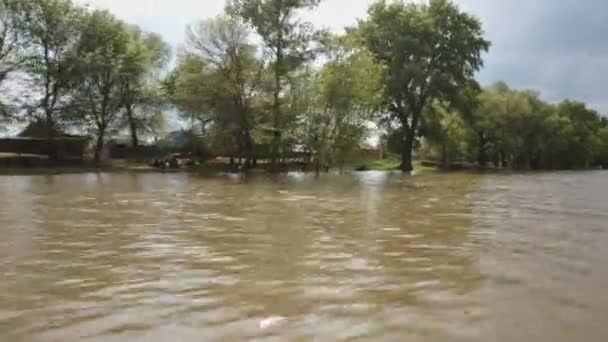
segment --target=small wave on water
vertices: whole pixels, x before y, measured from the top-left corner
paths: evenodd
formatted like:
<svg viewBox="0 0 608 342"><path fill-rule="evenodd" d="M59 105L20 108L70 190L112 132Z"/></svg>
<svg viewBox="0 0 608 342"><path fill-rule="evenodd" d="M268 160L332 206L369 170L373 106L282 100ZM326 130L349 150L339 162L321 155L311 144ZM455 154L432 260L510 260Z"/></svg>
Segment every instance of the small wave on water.
<svg viewBox="0 0 608 342"><path fill-rule="evenodd" d="M396 174L364 173L340 176L254 177L240 183L224 178L188 177L180 174L26 177L0 178L0 292L0 341L138 341L311 340L520 341L603 341L608 331L599 318L608 315L607 285L608 231L606 226L608 173L576 173L525 175L479 175L453 174L406 177Z"/></svg>

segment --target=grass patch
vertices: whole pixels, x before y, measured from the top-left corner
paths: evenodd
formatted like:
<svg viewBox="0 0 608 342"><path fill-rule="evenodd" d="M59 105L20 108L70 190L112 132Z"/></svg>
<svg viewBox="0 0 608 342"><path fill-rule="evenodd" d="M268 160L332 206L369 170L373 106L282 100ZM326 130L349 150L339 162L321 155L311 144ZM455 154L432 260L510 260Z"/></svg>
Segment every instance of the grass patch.
<svg viewBox="0 0 608 342"><path fill-rule="evenodd" d="M356 169L360 171L399 171L400 169L401 161L397 158L388 158L386 159L368 161L360 164ZM417 174L425 173L434 172L438 171L438 168L431 166L425 166L422 162L418 161L413 162L414 173Z"/></svg>
<svg viewBox="0 0 608 342"><path fill-rule="evenodd" d="M385 159L372 161L367 164L366 165L369 170L378 171L392 171L399 170L401 163L398 159L395 159L391 158L389 159Z"/></svg>

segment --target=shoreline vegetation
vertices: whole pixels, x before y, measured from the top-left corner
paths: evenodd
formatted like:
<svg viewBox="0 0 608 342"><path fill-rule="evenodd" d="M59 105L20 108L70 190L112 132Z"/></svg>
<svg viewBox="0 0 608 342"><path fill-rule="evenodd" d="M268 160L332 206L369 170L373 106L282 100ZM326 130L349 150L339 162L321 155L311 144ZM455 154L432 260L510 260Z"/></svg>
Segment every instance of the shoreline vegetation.
<svg viewBox="0 0 608 342"><path fill-rule="evenodd" d="M340 35L316 28L298 16L303 10L314 10L323 0L229 0L220 16L191 23L186 30L183 46L176 55L160 35L122 21L110 12L79 5L71 0L0 0L0 132L23 125L28 127L18 135L0 140L0 173L41 171L57 172L67 167L77 170L99 170L166 171L176 169L176 156L189 155L183 170L264 171L272 173L300 170L318 173L331 170L400 170L406 173L435 170L569 170L608 168L608 119L581 102L566 100L556 104L545 102L535 90L516 90L501 82L483 87L474 77L483 67L483 56L491 47L480 20L448 0L372 2L366 17ZM22 93L12 97L5 89L21 85ZM117 162L133 158L137 163ZM182 127L171 132L168 127Z"/></svg>
<svg viewBox="0 0 608 342"><path fill-rule="evenodd" d="M229 174L268 174L267 165L254 168L244 169L233 166L223 160L218 162L204 163L190 166L184 165L177 168L161 168L146 164L120 161L116 163L97 164L92 162L62 165L54 165L46 167L11 166L0 166L0 176L19 176L83 174L92 173L135 173L168 174L176 173L181 174L197 174L209 176L215 176ZM526 172L526 170L522 170L491 168L480 168L476 165L468 163L457 163L446 168L434 161L423 161L413 160L413 170L410 174L414 176L432 174L467 173L476 173L480 174L499 173ZM341 174L367 172L401 172L400 165L401 161L397 158L384 159L355 163L342 169L333 169L320 173L337 173ZM294 172L299 173L316 174L315 170L311 168L302 168L300 163L285 167L281 173L285 174ZM559 171L557 170L527 170L527 172L538 172ZM590 171L596 170L600 168L585 168L577 171Z"/></svg>

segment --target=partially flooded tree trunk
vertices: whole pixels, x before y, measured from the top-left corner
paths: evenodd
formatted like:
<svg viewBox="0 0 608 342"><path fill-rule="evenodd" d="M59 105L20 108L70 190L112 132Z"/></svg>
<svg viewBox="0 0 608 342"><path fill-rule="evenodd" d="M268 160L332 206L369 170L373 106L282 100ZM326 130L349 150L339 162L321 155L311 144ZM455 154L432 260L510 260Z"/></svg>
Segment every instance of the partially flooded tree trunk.
<svg viewBox="0 0 608 342"><path fill-rule="evenodd" d="M131 105L127 105L126 107L126 111L129 123L129 128L130 130L132 147L137 147L139 142L138 140L137 129L137 125L135 119L133 115L133 110Z"/></svg>
<svg viewBox="0 0 608 342"><path fill-rule="evenodd" d="M410 173L413 169L413 159L412 157L414 144L418 123L418 115L414 115L412 120L411 127L406 120L402 120L402 124L405 132L404 143L402 153L402 162L400 168L403 172Z"/></svg>
<svg viewBox="0 0 608 342"><path fill-rule="evenodd" d="M449 169L451 165L448 164L450 164L448 158L447 145L446 141L442 142L441 163L441 167L444 169Z"/></svg>
<svg viewBox="0 0 608 342"><path fill-rule="evenodd" d="M483 132L478 133L479 145L478 158L478 163L479 167L484 168L487 166L487 140Z"/></svg>
<svg viewBox="0 0 608 342"><path fill-rule="evenodd" d="M253 147L253 142L251 137L251 133L247 130L245 133L244 150L245 148L245 168L248 169L252 167L252 163L255 163Z"/></svg>
<svg viewBox="0 0 608 342"><path fill-rule="evenodd" d="M276 173L277 163L279 161L280 153L279 145L281 142L280 120L281 110L281 82L283 74L283 60L284 54L282 42L283 42L283 30L279 30L276 42L277 42L275 57L276 57L274 72L274 83L273 96L274 100L273 107L273 123L274 135L271 150L271 170Z"/></svg>
<svg viewBox="0 0 608 342"><path fill-rule="evenodd" d="M409 172L413 171L412 156L413 142L413 138L407 137L406 137L404 146L402 152L402 160L400 168L403 172Z"/></svg>
<svg viewBox="0 0 608 342"><path fill-rule="evenodd" d="M100 131L97 138L95 152L94 159L97 164L101 161L101 156L104 146L105 130L100 130Z"/></svg>

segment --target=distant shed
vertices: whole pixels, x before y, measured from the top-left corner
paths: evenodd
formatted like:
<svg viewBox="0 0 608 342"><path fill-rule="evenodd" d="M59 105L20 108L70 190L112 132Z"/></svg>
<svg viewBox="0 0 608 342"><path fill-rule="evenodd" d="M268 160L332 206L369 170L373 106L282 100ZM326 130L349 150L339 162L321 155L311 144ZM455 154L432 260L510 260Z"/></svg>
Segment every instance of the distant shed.
<svg viewBox="0 0 608 342"><path fill-rule="evenodd" d="M0 139L0 153L9 153L19 155L31 155L44 156L54 160L66 160L81 161L83 160L90 141L89 137L83 136L71 135L49 126L43 122L35 122L27 126L17 137Z"/></svg>

